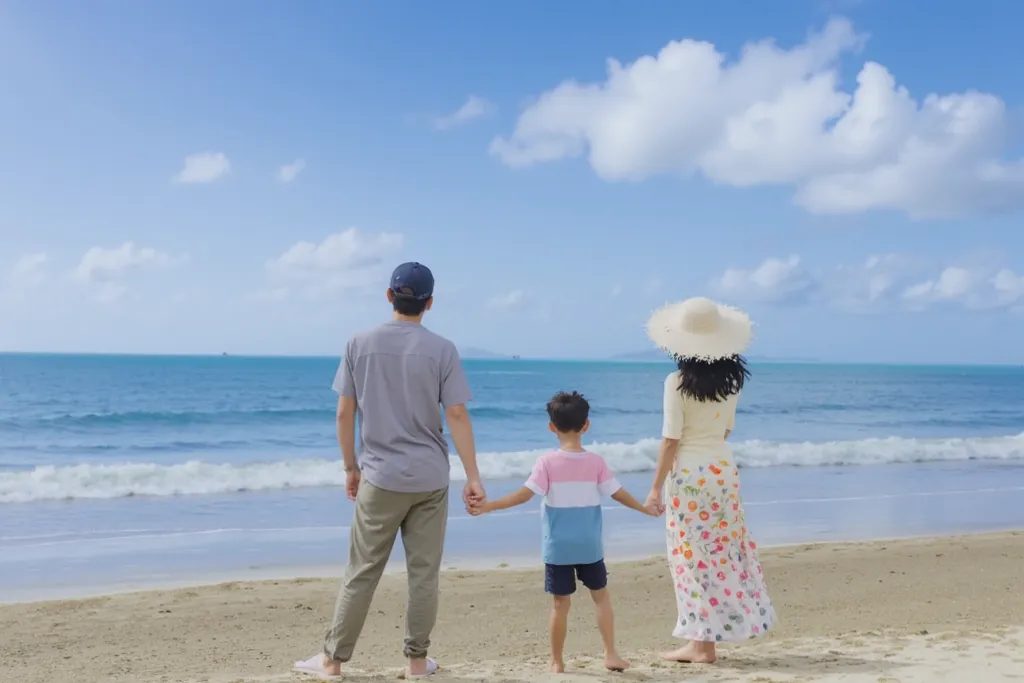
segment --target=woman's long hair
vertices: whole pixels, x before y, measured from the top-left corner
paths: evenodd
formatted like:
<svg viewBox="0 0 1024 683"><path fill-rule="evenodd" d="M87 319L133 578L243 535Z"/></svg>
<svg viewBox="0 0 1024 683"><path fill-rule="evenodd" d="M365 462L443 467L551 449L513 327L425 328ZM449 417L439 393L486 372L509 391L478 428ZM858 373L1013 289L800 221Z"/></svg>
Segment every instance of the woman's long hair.
<svg viewBox="0 0 1024 683"><path fill-rule="evenodd" d="M718 402L740 392L750 374L747 368L745 359L739 354L730 357L711 361L684 357L676 359L681 378L679 389L683 395L701 402Z"/></svg>

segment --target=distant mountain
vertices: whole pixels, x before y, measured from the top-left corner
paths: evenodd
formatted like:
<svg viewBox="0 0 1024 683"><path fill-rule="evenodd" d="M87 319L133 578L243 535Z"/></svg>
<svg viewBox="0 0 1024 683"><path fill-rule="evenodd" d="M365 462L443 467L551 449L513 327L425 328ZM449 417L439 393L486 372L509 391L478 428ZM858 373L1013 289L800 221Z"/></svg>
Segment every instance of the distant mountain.
<svg viewBox="0 0 1024 683"><path fill-rule="evenodd" d="M483 349L471 347L467 347L459 350L460 356L467 359L510 359L511 356L500 354Z"/></svg>

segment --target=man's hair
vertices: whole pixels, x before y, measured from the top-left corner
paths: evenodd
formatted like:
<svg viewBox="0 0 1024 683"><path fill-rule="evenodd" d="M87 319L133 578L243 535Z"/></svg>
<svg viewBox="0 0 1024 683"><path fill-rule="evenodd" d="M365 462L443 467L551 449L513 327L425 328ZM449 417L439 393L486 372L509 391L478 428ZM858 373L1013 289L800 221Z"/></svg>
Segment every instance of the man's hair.
<svg viewBox="0 0 1024 683"><path fill-rule="evenodd" d="M400 315L412 317L418 316L424 313L429 299L421 300L411 295L411 292L407 293L392 290L393 300L393 310Z"/></svg>
<svg viewBox="0 0 1024 683"><path fill-rule="evenodd" d="M588 420L590 407L588 402L580 392L557 392L547 404L547 411L551 422L559 433L577 433L582 431Z"/></svg>

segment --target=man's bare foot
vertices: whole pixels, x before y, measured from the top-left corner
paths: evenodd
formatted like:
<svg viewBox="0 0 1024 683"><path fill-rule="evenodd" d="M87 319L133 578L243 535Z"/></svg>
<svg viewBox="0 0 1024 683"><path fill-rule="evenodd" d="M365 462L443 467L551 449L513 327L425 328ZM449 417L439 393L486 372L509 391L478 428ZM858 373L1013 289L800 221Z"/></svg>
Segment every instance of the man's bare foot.
<svg viewBox="0 0 1024 683"><path fill-rule="evenodd" d="M565 673L565 663L561 660L556 660L551 663L550 668L551 673Z"/></svg>
<svg viewBox="0 0 1024 683"><path fill-rule="evenodd" d="M616 654L606 655L604 662L605 668L611 671L618 672L623 672L631 666L630 662L620 657Z"/></svg>
<svg viewBox="0 0 1024 683"><path fill-rule="evenodd" d="M680 663L711 664L717 660L713 644L706 644L701 643L691 642L685 646L676 650L662 653L660 656L663 660Z"/></svg>

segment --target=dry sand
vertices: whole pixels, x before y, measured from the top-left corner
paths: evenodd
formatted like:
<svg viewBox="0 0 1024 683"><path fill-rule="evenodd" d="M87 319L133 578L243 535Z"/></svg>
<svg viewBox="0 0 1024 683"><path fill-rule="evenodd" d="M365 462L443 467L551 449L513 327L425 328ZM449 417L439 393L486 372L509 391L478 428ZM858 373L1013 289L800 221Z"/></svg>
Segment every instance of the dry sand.
<svg viewBox="0 0 1024 683"><path fill-rule="evenodd" d="M443 665L433 682L668 681L841 681L874 683L1024 681L1024 531L978 536L854 544L802 546L763 551L763 563L781 624L768 638L722 648L719 662L712 666L661 665L654 653L675 644L669 637L675 616L670 584L663 560L615 565L610 576L622 653L632 659L635 667L624 674L605 673L600 667L599 642L586 596L576 600L567 649L569 673L560 677L545 673L547 601L540 571L445 572L441 613L432 653ZM316 653L333 606L338 580L298 580L230 584L189 589L135 593L94 599L0 606L0 680L4 683L96 683L100 681L229 683L302 680L288 671L293 661ZM403 576L388 576L382 583L348 679L359 681L394 681L402 677Z"/></svg>

